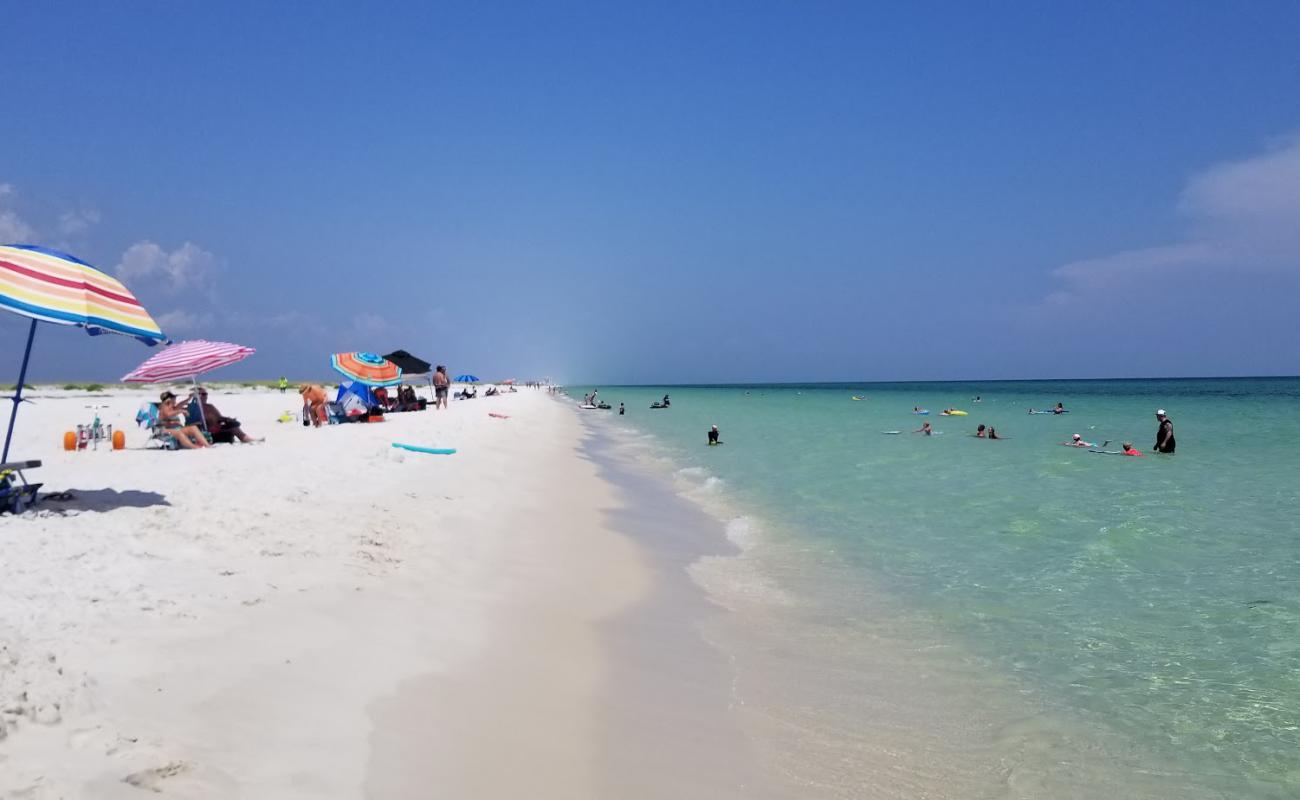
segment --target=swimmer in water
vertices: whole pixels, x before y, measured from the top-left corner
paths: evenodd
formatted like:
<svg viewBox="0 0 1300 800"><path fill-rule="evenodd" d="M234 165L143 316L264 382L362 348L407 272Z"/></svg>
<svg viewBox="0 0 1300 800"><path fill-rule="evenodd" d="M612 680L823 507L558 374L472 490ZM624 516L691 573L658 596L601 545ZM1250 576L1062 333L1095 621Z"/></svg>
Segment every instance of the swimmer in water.
<svg viewBox="0 0 1300 800"><path fill-rule="evenodd" d="M1058 414L1066 413L1062 403L1058 402L1053 410L1053 414Z"/></svg>
<svg viewBox="0 0 1300 800"><path fill-rule="evenodd" d="M973 435L977 438L986 438L986 428L985 424L979 424L977 427L977 432Z"/></svg>
<svg viewBox="0 0 1300 800"><path fill-rule="evenodd" d="M624 403L620 402L619 411L619 415L623 415L625 414L625 410Z"/></svg>
<svg viewBox="0 0 1300 800"><path fill-rule="evenodd" d="M1122 455L1129 456L1144 457L1144 454L1140 451L1136 450L1131 443L1125 442L1123 445Z"/></svg>
<svg viewBox="0 0 1300 800"><path fill-rule="evenodd" d="M1097 445L1083 440L1080 434L1074 433L1070 442L1061 442L1062 446L1081 447L1096 447Z"/></svg>
<svg viewBox="0 0 1300 800"><path fill-rule="evenodd" d="M720 433L717 425L713 425L708 432L708 445L714 445L723 444L720 440Z"/></svg>
<svg viewBox="0 0 1300 800"><path fill-rule="evenodd" d="M922 433L928 436L932 435L933 431L929 422L925 422L920 429L917 429L912 432L917 433Z"/></svg>
<svg viewBox="0 0 1300 800"><path fill-rule="evenodd" d="M997 433L995 428L990 427L988 430L988 434L987 438L993 440L1002 439Z"/></svg>

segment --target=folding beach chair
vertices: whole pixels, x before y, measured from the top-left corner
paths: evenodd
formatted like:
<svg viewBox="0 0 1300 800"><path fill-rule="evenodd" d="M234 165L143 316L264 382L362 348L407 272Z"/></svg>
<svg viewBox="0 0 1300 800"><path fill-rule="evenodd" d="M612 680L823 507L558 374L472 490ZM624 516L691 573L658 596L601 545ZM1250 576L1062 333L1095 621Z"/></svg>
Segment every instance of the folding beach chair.
<svg viewBox="0 0 1300 800"><path fill-rule="evenodd" d="M165 450L177 450L179 446L174 436L163 426L159 412L159 404L155 402L149 402L142 405L136 416L136 422L143 429L148 431L150 436L145 445L146 449L152 447Z"/></svg>
<svg viewBox="0 0 1300 800"><path fill-rule="evenodd" d="M38 468L42 464L37 459L28 461L0 463L0 513L21 513L37 502L40 483L30 484L26 480L22 470Z"/></svg>

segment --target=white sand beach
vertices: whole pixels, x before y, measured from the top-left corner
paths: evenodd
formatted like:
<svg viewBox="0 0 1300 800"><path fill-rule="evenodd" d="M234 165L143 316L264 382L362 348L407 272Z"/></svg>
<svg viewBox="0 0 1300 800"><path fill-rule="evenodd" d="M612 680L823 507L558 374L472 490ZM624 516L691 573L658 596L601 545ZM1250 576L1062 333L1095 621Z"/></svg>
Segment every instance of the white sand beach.
<svg viewBox="0 0 1300 800"><path fill-rule="evenodd" d="M131 422L140 403L157 392L114 390L98 397L38 387L20 411L12 457L45 461L27 477L75 497L0 520L0 596L5 612L0 621L0 796L31 798L131 798L146 788L176 797L600 797L601 704L612 670L600 627L647 594L651 574L633 544L607 524L614 492L579 449L583 429L571 406L533 390L453 404L450 410L390 415L386 422L313 428L274 421L283 411L297 412L298 396L261 389L213 389L212 402L266 442L173 453L141 449L146 436ZM127 449L64 453L60 433L86 417L91 402L108 404L105 420L127 431ZM395 451L393 441L459 449L451 457Z"/></svg>

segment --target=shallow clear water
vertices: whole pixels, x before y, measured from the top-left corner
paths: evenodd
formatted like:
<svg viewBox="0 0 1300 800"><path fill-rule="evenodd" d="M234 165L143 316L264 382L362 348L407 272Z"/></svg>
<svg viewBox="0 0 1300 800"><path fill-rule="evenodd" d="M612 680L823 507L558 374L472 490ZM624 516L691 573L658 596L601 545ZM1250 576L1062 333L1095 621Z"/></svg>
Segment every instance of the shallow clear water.
<svg viewBox="0 0 1300 800"><path fill-rule="evenodd" d="M856 587L870 585L1014 686L1027 687L1072 714L1178 765L1187 782L1212 784L1235 796L1300 796L1300 403L1300 379L1188 380L884 384L721 387L601 387L601 399L629 406L623 418L601 411L598 424L643 438L729 516L745 513L768 542L752 549L768 580L737 580L736 591L804 594L838 615L837 648L874 633L855 627L855 615L868 600ZM1177 455L1128 458L1058 446L1076 432L1091 441L1132 441L1144 452L1152 449L1156 407L1168 408L1179 442ZM1005 440L985 441L970 435L978 422L995 426ZM725 446L705 447L708 425L719 424ZM1060 416L1027 414L1059 401L1071 412ZM667 391L673 396L668 411L647 408ZM948 406L968 410L968 417L938 416ZM928 419L938 436L910 433ZM914 405L932 410L926 418L911 414Z"/></svg>

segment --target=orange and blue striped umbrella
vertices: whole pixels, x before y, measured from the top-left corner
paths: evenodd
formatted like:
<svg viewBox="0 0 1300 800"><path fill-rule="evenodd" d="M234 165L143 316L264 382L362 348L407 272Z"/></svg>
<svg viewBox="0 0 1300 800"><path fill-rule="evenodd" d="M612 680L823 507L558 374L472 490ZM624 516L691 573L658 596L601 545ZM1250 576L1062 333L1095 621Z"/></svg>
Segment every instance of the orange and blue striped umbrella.
<svg viewBox="0 0 1300 800"><path fill-rule="evenodd" d="M337 353L331 356L331 366L337 371L351 380L370 386L383 387L400 385L401 381L402 371L396 364L376 354L364 352Z"/></svg>
<svg viewBox="0 0 1300 800"><path fill-rule="evenodd" d="M135 337L151 345L164 341L166 337L137 299L117 280L72 256L34 245L0 245L0 306L33 319L52 323L84 327L92 335L106 331Z"/></svg>
<svg viewBox="0 0 1300 800"><path fill-rule="evenodd" d="M40 246L13 244L0 246L0 307L30 318L31 322L4 443L0 463L7 462L17 410L20 404L37 321L84 327L92 335L110 332L134 337L151 346L166 340L164 334L135 297L117 280L72 256Z"/></svg>

